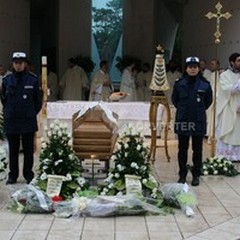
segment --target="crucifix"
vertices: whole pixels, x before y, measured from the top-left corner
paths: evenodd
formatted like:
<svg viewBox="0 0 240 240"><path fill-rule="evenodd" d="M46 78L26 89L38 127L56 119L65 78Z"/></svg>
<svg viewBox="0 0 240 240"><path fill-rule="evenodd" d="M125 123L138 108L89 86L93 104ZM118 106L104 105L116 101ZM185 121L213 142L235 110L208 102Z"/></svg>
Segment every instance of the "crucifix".
<svg viewBox="0 0 240 240"><path fill-rule="evenodd" d="M215 38L216 50L216 59L218 59L218 45L220 42L221 33L220 28L220 24L221 18L229 19L232 15L228 12L222 13L221 11L223 7L221 3L219 2L218 2L215 7L217 10L217 12L216 13L208 12L205 16L209 19L216 18L216 31L214 34ZM216 129L216 97L217 85L217 81L218 71L215 71L214 87L213 106L213 114L212 125L213 127L212 131L211 148L211 155L212 157L215 156L216 146L216 135L215 137Z"/></svg>

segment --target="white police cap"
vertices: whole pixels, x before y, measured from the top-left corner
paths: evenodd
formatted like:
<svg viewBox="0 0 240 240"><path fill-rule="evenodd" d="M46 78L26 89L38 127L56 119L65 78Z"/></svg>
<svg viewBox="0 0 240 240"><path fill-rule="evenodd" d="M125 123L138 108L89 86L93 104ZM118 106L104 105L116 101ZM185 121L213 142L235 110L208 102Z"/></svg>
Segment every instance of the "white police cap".
<svg viewBox="0 0 240 240"><path fill-rule="evenodd" d="M27 56L26 57L26 53L22 52L14 52L12 58L13 60L18 59L26 60Z"/></svg>
<svg viewBox="0 0 240 240"><path fill-rule="evenodd" d="M200 61L198 57L192 56L188 57L187 57L185 61L185 64L188 64L186 65L190 64L194 64L199 65Z"/></svg>

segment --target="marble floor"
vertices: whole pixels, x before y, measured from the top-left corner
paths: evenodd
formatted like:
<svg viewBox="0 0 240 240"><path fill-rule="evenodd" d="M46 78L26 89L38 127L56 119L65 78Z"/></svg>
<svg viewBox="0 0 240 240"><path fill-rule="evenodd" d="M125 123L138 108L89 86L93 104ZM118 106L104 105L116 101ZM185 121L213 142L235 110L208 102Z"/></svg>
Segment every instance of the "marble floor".
<svg viewBox="0 0 240 240"><path fill-rule="evenodd" d="M198 205L195 210L195 218L189 218L180 210L175 210L175 215L159 216L140 216L124 217L92 218L88 217L84 218L66 219L57 218L50 214L18 214L7 210L6 205L12 192L25 184L22 176L16 185L6 186L4 181L0 182L0 240L159 240L182 239L195 240L212 239L235 240L240 239L240 176L234 177L212 176L202 176L200 186L191 188L196 194L198 201ZM168 163L162 147L157 150L157 155L153 170L155 177L162 183L176 182L177 178L177 149L176 142L173 140L169 142L169 148L171 159ZM210 146L204 143L204 158L210 153ZM190 173L187 179L190 184L191 181ZM191 158L191 153L189 150L189 163Z"/></svg>

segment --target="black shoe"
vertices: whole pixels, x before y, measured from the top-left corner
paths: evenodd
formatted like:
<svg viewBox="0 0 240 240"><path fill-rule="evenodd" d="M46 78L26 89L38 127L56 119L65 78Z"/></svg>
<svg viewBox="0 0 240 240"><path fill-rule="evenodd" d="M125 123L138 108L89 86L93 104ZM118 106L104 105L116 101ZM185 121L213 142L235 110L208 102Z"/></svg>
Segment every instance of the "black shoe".
<svg viewBox="0 0 240 240"><path fill-rule="evenodd" d="M199 177L193 177L192 184L191 182L192 186L198 186L200 184L200 180Z"/></svg>
<svg viewBox="0 0 240 240"><path fill-rule="evenodd" d="M15 184L16 182L16 180L12 179L9 178L6 182L6 185L11 184Z"/></svg>
<svg viewBox="0 0 240 240"><path fill-rule="evenodd" d="M180 183L184 184L186 181L186 177L180 177L178 181L178 183Z"/></svg>
<svg viewBox="0 0 240 240"><path fill-rule="evenodd" d="M26 179L27 184L30 184L32 180L33 179Z"/></svg>

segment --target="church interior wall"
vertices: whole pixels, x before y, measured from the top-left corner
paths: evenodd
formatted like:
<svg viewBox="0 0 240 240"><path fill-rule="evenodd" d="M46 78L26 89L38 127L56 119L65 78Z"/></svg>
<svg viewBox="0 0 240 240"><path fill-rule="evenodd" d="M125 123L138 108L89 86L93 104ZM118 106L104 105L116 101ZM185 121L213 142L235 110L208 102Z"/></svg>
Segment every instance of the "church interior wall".
<svg viewBox="0 0 240 240"><path fill-rule="evenodd" d="M67 67L67 61L70 57L74 57L77 55L90 56L91 50L91 0L60 0L59 3L58 29L58 52L57 54L59 71L60 78Z"/></svg>
<svg viewBox="0 0 240 240"><path fill-rule="evenodd" d="M240 51L239 30L240 13L239 0L222 0L221 3L223 5L222 12L230 12L233 16L227 20L221 17L221 25L220 29L222 34L221 41L217 48L218 52L216 54L216 45L214 42L215 39L213 34L216 30L216 17L210 20L204 16L210 11L214 13L217 11L215 7L218 1L200 0L190 0L186 6L184 10L183 23L183 57L191 55L197 55L201 58L205 58L208 62L217 55L222 67L225 68L229 66L228 58L231 53Z"/></svg>
<svg viewBox="0 0 240 240"><path fill-rule="evenodd" d="M178 26L179 25L175 18L168 10L164 4L163 1L155 1L155 5L154 9L155 13L155 18L154 25L156 37L155 38L155 45L159 43L160 44L164 47L165 51L165 58L167 62L172 58L176 35L177 34Z"/></svg>
<svg viewBox="0 0 240 240"><path fill-rule="evenodd" d="M17 51L21 50L29 53L30 37L30 24L29 26L30 18L30 6L29 1L23 0L0 0L0 27L1 31L0 38L0 64L4 64L8 68L11 63L11 55L13 51Z"/></svg>

